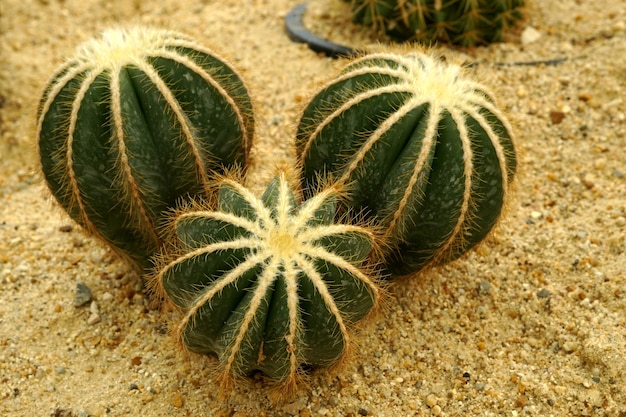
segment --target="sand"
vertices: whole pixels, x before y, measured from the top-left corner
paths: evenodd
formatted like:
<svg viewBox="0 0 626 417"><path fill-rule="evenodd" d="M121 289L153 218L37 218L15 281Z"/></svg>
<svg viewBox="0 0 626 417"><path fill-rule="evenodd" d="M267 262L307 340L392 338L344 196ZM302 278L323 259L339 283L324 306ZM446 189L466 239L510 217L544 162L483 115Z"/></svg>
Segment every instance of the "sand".
<svg viewBox="0 0 626 417"><path fill-rule="evenodd" d="M269 386L258 377L236 388L226 400L220 400L210 357L182 354L166 331L171 314L151 307L138 276L101 243L86 235L52 202L38 176L34 131L36 103L48 77L78 43L116 24L147 24L181 30L222 51L242 71L256 101L258 135L254 150L254 183L261 188L272 175L270 165L293 162L292 139L298 114L315 87L337 73L342 63L313 53L304 45L292 43L283 32L283 18L297 0L184 1L2 0L0 10L0 415L13 416L431 416L626 416L626 105L626 1L533 1L521 30L532 27L541 36L523 45L518 34L508 43L462 51L442 50L479 64L469 71L496 89L499 102L516 128L522 167L507 215L488 242L461 260L393 285L389 309L365 328L357 356L339 368L313 371L309 384L287 402L275 403L268 399ZM352 26L332 26L340 3L329 10L314 6L305 19L325 36L362 48L365 37ZM92 291L93 300L80 308L73 305L78 282ZM568 58L559 65L501 66L495 64Z"/></svg>

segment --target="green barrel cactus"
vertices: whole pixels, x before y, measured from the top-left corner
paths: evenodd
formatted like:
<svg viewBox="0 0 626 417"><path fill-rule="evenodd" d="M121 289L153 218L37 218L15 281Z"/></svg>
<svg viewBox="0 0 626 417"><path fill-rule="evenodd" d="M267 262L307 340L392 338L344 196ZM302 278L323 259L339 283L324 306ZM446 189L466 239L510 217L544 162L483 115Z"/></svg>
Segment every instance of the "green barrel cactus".
<svg viewBox="0 0 626 417"><path fill-rule="evenodd" d="M371 26L386 33L393 39L402 41L413 40L428 44L439 42L452 43L467 47L502 41L503 33L521 19L524 0L351 0L352 18L355 23Z"/></svg>
<svg viewBox="0 0 626 417"><path fill-rule="evenodd" d="M222 58L188 37L174 32L144 28L133 28L125 30L110 30L80 46L73 57L66 61L53 76L45 89L38 108L37 134L41 166L45 180L52 194L71 217L88 231L107 242L120 254L142 269L151 265L148 260L162 245L159 228L167 212L182 198L204 196L208 198L211 191L209 185L214 173L246 164L254 130L251 101L239 74Z"/></svg>
<svg viewBox="0 0 626 417"><path fill-rule="evenodd" d="M163 258L150 282L158 295L170 301L181 311L181 320L176 325L176 333L185 348L191 351L216 355L226 383L234 378L260 371L273 380L291 386L297 382L304 368L328 366L342 358L350 344L350 329L376 306L380 291L377 286L373 269L366 264L369 253L375 246L375 235L365 226L335 223L337 191L330 187L299 205L285 174L277 174L260 199L236 180L224 179L219 190L217 211L183 210L172 223L179 243L179 252Z"/></svg>
<svg viewBox="0 0 626 417"><path fill-rule="evenodd" d="M481 241L495 225L501 213L517 164L511 126L495 103L493 96L485 87L465 76L460 66L446 64L420 51L403 54L379 53L364 56L348 64L340 76L322 88L304 110L297 131L297 148L303 165L302 180L305 189L315 189L320 178L330 177L348 189L347 206L375 219L384 230L383 245L389 249L383 260L389 272L396 276L413 274L426 266L456 259Z"/></svg>

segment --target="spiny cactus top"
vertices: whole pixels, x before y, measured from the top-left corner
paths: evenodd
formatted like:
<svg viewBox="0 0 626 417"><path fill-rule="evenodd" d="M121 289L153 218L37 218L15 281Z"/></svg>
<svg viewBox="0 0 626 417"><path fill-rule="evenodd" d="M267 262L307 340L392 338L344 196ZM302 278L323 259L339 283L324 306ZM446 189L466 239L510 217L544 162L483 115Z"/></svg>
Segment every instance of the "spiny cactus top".
<svg viewBox="0 0 626 417"><path fill-rule="evenodd" d="M237 72L222 58L188 37L175 32L138 27L125 30L110 30L80 46L74 55L59 68L46 87L38 109L38 131L40 158L44 177L53 195L70 216L89 231L109 242L118 252L144 267L149 265L146 259L159 248L161 239L157 231L163 213L175 205L178 199L186 195L199 196L209 192L208 183L214 170L220 172L226 167L245 165L253 134L252 107L246 88Z"/></svg>
<svg viewBox="0 0 626 417"><path fill-rule="evenodd" d="M352 2L353 21L383 30L396 40L414 40L429 44L439 41L466 46L472 46L501 41L504 32L522 17L521 8L524 4L524 0L346 0Z"/></svg>
<svg viewBox="0 0 626 417"><path fill-rule="evenodd" d="M511 126L496 106L492 94L482 85L466 77L459 66L446 64L420 51L403 54L382 53L367 55L348 64L342 75L322 88L304 110L297 132L297 146L303 165L303 181L305 188L315 189L319 176L329 175L348 188L350 198L348 205L374 217L385 229L385 241L391 249L384 261L391 272L398 275L412 274L430 263L452 260L464 253L484 238L497 221L516 168L516 160Z"/></svg>
<svg viewBox="0 0 626 417"><path fill-rule="evenodd" d="M334 223L337 194L331 187L299 205L285 176L282 172L271 183L260 199L235 180L225 180L220 187L218 211L184 211L175 219L175 231L181 246L180 254L163 263L151 282L155 290L182 310L182 319L177 326L177 333L185 347L195 352L216 354L227 382L230 377L245 375L259 369L272 379L289 385L296 382L303 366L328 366L343 357L350 340L349 328L376 306L379 290L364 263L374 244L374 236L369 229L355 225Z"/></svg>

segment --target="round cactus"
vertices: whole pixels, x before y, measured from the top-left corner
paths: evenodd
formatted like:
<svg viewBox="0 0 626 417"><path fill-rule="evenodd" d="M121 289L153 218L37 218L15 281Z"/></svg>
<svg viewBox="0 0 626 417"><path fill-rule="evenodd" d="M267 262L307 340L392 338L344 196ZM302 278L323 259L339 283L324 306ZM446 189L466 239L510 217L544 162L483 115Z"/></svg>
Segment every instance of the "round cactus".
<svg viewBox="0 0 626 417"><path fill-rule="evenodd" d="M80 46L73 57L63 64L48 83L38 109L38 133L40 161L45 180L55 198L71 217L89 232L105 240L119 253L140 267L149 267L148 258L161 247L161 237L158 231L164 216L182 197L207 195L211 192L208 186L214 171L221 172L228 168L246 164L253 133L252 107L247 90L238 74L225 60L186 36L174 32L145 28L134 28L126 30L110 30Z"/></svg>
<svg viewBox="0 0 626 417"><path fill-rule="evenodd" d="M328 366L338 361L345 353L350 341L350 328L376 305L379 294L371 268L364 264L375 243L374 235L367 227L334 223L338 191L330 187L299 205L285 174L281 173L272 181L260 199L237 181L227 179L222 182L218 196L218 209L214 211L188 210L175 217L174 224L180 252L163 261L151 281L155 291L180 309L182 318L176 326L176 333L184 347L194 352L216 354L226 382L235 377L261 371L274 380L289 385L296 383L303 366Z"/></svg>
<svg viewBox="0 0 626 417"><path fill-rule="evenodd" d="M502 41L503 33L517 21L522 18L521 8L524 4L524 0L347 0L352 2L353 21L368 26L372 26L387 33L392 38L398 40L415 40L428 44L438 41L466 46L472 46Z"/></svg>
<svg viewBox="0 0 626 417"><path fill-rule="evenodd" d="M346 67L341 76L322 88L304 110L297 130L297 146L303 165L302 179L305 189L314 189L320 179L328 176L347 188L349 199L347 205L374 218L385 229L383 241L389 249L383 261L394 276L407 275L418 271L429 264L441 263L456 259L483 239L493 227L500 215L510 183L516 170L516 159L511 126L496 106L492 94L482 85L464 76L460 66L446 64L420 51L403 55L386 53L371 54L355 60Z"/></svg>

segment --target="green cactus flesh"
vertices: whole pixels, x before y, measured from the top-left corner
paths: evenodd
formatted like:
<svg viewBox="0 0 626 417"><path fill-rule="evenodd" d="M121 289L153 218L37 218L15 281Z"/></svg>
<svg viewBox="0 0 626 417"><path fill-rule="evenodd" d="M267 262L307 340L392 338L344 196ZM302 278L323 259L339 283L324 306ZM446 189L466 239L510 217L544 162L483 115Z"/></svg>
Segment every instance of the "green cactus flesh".
<svg viewBox="0 0 626 417"><path fill-rule="evenodd" d="M429 44L440 41L465 46L472 46L502 41L503 33L522 18L521 8L525 5L523 0L345 0L352 3L352 18L354 22L375 28L385 32L392 38L398 40L414 40Z"/></svg>
<svg viewBox="0 0 626 417"><path fill-rule="evenodd" d="M214 171L245 165L253 133L252 109L247 91L239 76L222 58L183 35L168 31L135 28L127 30L108 30L102 37L85 43L56 73L45 90L38 109L38 131L40 159L44 177L53 195L72 218L90 232L102 238L121 254L142 267L148 266L148 257L158 250L162 240L157 231L165 212L174 206L180 197L206 195Z"/></svg>
<svg viewBox="0 0 626 417"><path fill-rule="evenodd" d="M303 366L328 366L339 360L346 351L349 340L349 329L376 305L379 290L364 264L374 244L374 235L366 228L355 225L334 223L337 196L333 188L323 191L299 205L284 175L280 173L271 183L260 200L236 181L225 180L220 187L217 211L187 211L175 219L175 229L182 251L169 262L164 262L152 281L153 286L182 311L182 319L177 326L177 333L184 346L194 352L215 354L226 377L247 375L260 370L272 379L288 384L297 380Z"/></svg>
<svg viewBox="0 0 626 417"><path fill-rule="evenodd" d="M347 188L349 198L348 205L374 218L384 229L385 246L390 248L383 261L394 276L407 275L418 271L428 264L443 263L457 258L481 241L493 227L499 216L516 169L516 160L511 127L497 107L491 94L480 84L464 77L459 66L444 64L425 54L417 52L404 55L382 53L365 56L348 65L341 76L321 89L304 110L297 130L297 146L303 165L302 181L305 189L315 189L320 178L330 177Z"/></svg>

